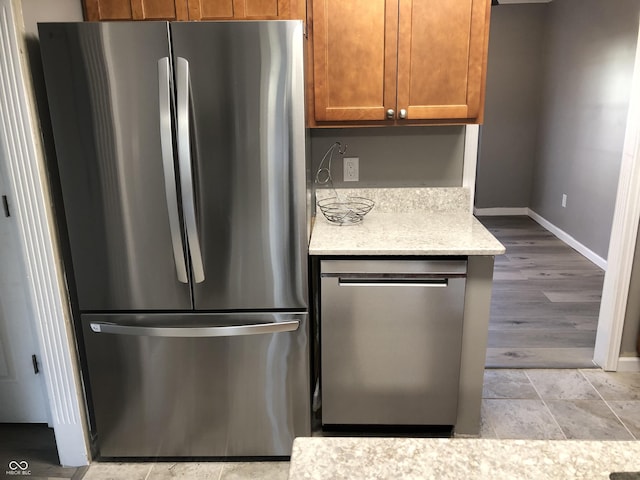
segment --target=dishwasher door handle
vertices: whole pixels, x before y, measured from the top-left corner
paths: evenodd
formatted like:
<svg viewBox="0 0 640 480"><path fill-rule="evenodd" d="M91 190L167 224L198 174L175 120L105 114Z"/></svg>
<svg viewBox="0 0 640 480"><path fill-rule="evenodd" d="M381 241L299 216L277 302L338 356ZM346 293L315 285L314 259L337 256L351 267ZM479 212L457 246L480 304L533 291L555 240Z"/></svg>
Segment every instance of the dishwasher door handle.
<svg viewBox="0 0 640 480"><path fill-rule="evenodd" d="M350 287L427 287L429 288L448 287L448 278L435 278L427 279L405 278L387 278L383 279L379 278L367 278L363 277L359 278L347 278L339 277L338 282L339 286Z"/></svg>

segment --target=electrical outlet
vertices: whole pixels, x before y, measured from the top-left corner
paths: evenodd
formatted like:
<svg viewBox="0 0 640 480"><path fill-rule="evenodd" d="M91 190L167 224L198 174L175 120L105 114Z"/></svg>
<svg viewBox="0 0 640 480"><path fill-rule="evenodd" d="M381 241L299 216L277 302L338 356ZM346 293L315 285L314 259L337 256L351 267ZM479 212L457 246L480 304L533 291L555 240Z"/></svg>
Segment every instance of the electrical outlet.
<svg viewBox="0 0 640 480"><path fill-rule="evenodd" d="M567 195L565 194L563 194L562 197L562 207L565 208L566 208L567 199Z"/></svg>
<svg viewBox="0 0 640 480"><path fill-rule="evenodd" d="M343 181L347 182L350 181L359 181L359 157L345 157L343 160Z"/></svg>

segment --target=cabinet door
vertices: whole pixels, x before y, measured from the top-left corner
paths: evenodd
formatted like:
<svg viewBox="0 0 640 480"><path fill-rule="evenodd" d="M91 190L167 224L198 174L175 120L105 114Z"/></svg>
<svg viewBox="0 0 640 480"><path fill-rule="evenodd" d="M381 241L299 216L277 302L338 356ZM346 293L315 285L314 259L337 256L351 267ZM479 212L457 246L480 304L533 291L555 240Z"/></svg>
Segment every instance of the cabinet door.
<svg viewBox="0 0 640 480"><path fill-rule="evenodd" d="M312 7L315 120L320 121L356 121L385 120L387 109L396 109L396 63L398 16L398 0L353 0L346 2L339 0L312 0Z"/></svg>
<svg viewBox="0 0 640 480"><path fill-rule="evenodd" d="M406 119L472 119L479 116L482 109L490 6L488 0L400 0L398 51L398 109L406 110Z"/></svg>
<svg viewBox="0 0 640 480"><path fill-rule="evenodd" d="M129 20L133 19L133 14L130 0L83 0L84 8L84 16L86 21L113 20Z"/></svg>
<svg viewBox="0 0 640 480"><path fill-rule="evenodd" d="M189 19L194 20L242 19L289 19L304 18L298 10L298 2L302 2L302 0L189 0Z"/></svg>
<svg viewBox="0 0 640 480"><path fill-rule="evenodd" d="M85 17L86 20L91 21L128 20L187 20L187 0L83 0Z"/></svg>

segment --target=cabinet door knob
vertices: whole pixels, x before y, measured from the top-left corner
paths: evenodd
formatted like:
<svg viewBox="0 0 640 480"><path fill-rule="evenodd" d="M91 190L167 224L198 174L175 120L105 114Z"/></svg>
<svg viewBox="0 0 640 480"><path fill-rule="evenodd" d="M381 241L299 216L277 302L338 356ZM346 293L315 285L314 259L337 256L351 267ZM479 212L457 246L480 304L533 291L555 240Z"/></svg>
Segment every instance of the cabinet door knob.
<svg viewBox="0 0 640 480"><path fill-rule="evenodd" d="M393 109L388 109L386 113L388 119L393 119L395 115L395 113Z"/></svg>
<svg viewBox="0 0 640 480"><path fill-rule="evenodd" d="M406 119L407 115L407 110L405 109L401 109L399 112L399 118L404 119Z"/></svg>

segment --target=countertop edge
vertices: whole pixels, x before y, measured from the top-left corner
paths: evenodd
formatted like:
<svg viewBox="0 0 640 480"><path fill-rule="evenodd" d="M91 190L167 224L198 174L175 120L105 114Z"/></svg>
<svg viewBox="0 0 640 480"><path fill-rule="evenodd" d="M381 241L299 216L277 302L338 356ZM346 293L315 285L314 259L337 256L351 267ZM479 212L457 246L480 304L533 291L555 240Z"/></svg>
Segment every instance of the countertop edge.
<svg viewBox="0 0 640 480"><path fill-rule="evenodd" d="M382 250L368 250L364 249L355 251L343 250L335 250L309 249L309 255L314 256L412 256L416 257L421 256L493 256L505 254L506 249L477 250L469 249L448 249L438 250L432 249L426 250L395 250L390 248Z"/></svg>
<svg viewBox="0 0 640 480"><path fill-rule="evenodd" d="M333 225L323 219L315 220L308 247L308 254L314 256L418 256L493 256L505 254L506 249L481 223L477 218L470 213L457 212L419 213L414 212L404 214L374 213L361 224L346 227Z"/></svg>

